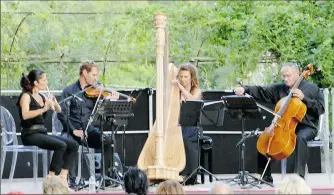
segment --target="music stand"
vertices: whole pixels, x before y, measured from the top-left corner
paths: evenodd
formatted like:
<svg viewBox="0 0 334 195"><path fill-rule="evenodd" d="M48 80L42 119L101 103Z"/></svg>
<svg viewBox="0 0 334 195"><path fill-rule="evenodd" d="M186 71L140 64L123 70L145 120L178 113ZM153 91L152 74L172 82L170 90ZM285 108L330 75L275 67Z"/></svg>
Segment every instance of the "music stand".
<svg viewBox="0 0 334 195"><path fill-rule="evenodd" d="M116 144L115 133L115 126L123 125L125 129L125 127L128 123L128 119L134 116L134 115L131 111L133 103L132 101L122 100L112 101L114 100L108 100L104 99L100 108L97 112L100 119L101 141L101 155L102 175L100 184L99 189L103 188L104 190L106 180L110 181L116 184L120 184L124 189L124 183L121 177L118 173L114 165L114 156ZM103 122L109 122L111 129L112 144L111 165L111 175L115 175L117 179L113 179L109 177L105 176L104 152L104 148L103 127Z"/></svg>
<svg viewBox="0 0 334 195"><path fill-rule="evenodd" d="M219 127L223 126L224 118L224 114L226 109L222 100L218 101L210 101L204 102L204 104L201 111L200 124L202 126L212 126Z"/></svg>
<svg viewBox="0 0 334 195"><path fill-rule="evenodd" d="M198 167L184 180L183 185L195 174L197 175L199 171L205 172L216 179L218 181L219 179L207 170L201 166L200 161L201 150L200 149L199 139L201 135L200 127L202 111L204 103L203 101L185 101L187 102L182 102L180 110L179 123L182 127L191 126L192 126L196 127L197 135L197 139L198 159Z"/></svg>
<svg viewBox="0 0 334 195"><path fill-rule="evenodd" d="M260 188L259 186L251 182L248 182L248 176L256 181L261 181L273 187L273 185L261 179L259 179L252 175L247 171L245 169L245 159L244 155L245 151L245 141L249 138L254 136L257 134L251 134L251 136L245 136L245 129L244 124L246 119L248 119L260 117L259 109L253 97L249 96L244 96L232 95L230 96L222 96L222 99L224 102L228 112L232 118L236 118L241 120L242 137L236 146L239 147L239 172L237 176L233 178L227 179L228 183L232 181L238 184L243 188L247 188L246 184L249 184Z"/></svg>

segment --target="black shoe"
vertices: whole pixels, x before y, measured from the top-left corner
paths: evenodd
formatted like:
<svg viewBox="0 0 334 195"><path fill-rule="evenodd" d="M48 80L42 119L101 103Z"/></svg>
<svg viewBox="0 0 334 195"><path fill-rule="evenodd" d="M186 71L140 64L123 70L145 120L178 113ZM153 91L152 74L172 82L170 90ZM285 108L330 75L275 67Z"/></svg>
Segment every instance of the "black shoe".
<svg viewBox="0 0 334 195"><path fill-rule="evenodd" d="M195 185L200 184L197 180L193 178L189 178L185 183L185 185Z"/></svg>
<svg viewBox="0 0 334 195"><path fill-rule="evenodd" d="M273 184L273 179L271 175L267 175L263 176L262 180L263 180L271 184ZM261 184L265 183L261 181Z"/></svg>
<svg viewBox="0 0 334 195"><path fill-rule="evenodd" d="M78 188L77 187L76 180L75 182L76 178L74 177L69 176L68 182L69 188L74 189Z"/></svg>

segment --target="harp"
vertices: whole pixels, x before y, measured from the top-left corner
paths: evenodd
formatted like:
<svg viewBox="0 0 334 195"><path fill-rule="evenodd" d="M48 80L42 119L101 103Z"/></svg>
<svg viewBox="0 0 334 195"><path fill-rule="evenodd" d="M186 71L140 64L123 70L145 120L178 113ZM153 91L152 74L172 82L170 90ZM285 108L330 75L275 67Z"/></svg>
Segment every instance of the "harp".
<svg viewBox="0 0 334 195"><path fill-rule="evenodd" d="M176 68L172 63L168 63L168 37L166 29L167 19L166 15L162 14L154 14L154 20L156 31L156 70L157 74L156 89L156 120L149 134L145 144L140 154L137 164L138 168L145 171L150 181L165 180L171 179L173 180L182 181L182 178L178 174L184 169L186 160L181 128L178 124L180 109L180 94L179 89L172 84L172 80L176 77Z"/></svg>

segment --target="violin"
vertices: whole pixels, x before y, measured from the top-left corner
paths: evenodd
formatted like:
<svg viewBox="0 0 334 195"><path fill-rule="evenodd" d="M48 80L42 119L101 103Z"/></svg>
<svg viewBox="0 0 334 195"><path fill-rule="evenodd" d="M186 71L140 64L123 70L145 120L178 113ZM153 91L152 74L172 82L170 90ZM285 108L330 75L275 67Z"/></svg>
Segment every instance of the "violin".
<svg viewBox="0 0 334 195"><path fill-rule="evenodd" d="M263 132L259 137L257 141L257 150L265 156L269 157L268 164L271 159L280 160L287 158L291 155L295 148L296 141L296 137L295 130L298 124L298 123L302 121L306 113L307 109L306 105L297 97L293 97L292 90L291 90L289 94L278 102L275 107L275 116L270 126L266 128ZM310 75L314 73L314 69L312 64L309 64L306 70L301 74L293 87L293 90L297 88L303 79L305 79Z"/></svg>
<svg viewBox="0 0 334 195"><path fill-rule="evenodd" d="M86 89L85 90L85 95L89 98L98 98L101 93L101 98L108 97L106 96L111 96L113 92L117 92L109 88L94 87L90 87ZM124 97L130 100L134 103L136 103L136 99L132 97L122 93L118 92L116 93L118 93L120 97Z"/></svg>

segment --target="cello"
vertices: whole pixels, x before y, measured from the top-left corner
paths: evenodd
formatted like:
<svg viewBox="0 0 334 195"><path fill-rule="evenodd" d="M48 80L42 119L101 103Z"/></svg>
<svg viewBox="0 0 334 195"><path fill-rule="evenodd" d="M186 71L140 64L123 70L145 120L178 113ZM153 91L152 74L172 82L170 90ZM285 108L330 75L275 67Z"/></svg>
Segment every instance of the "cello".
<svg viewBox="0 0 334 195"><path fill-rule="evenodd" d="M275 114L270 126L266 128L263 132L259 137L257 141L257 148L258 152L269 158L266 166L261 177L261 180L266 170L271 159L280 160L284 159L290 156L295 149L296 141L296 137L295 130L298 124L298 123L302 121L307 111L306 105L297 97L293 97L292 90L298 88L302 80L307 78L310 75L314 73L314 69L312 64L308 64L306 68L298 78L292 89L287 96L279 100L275 107Z"/></svg>

